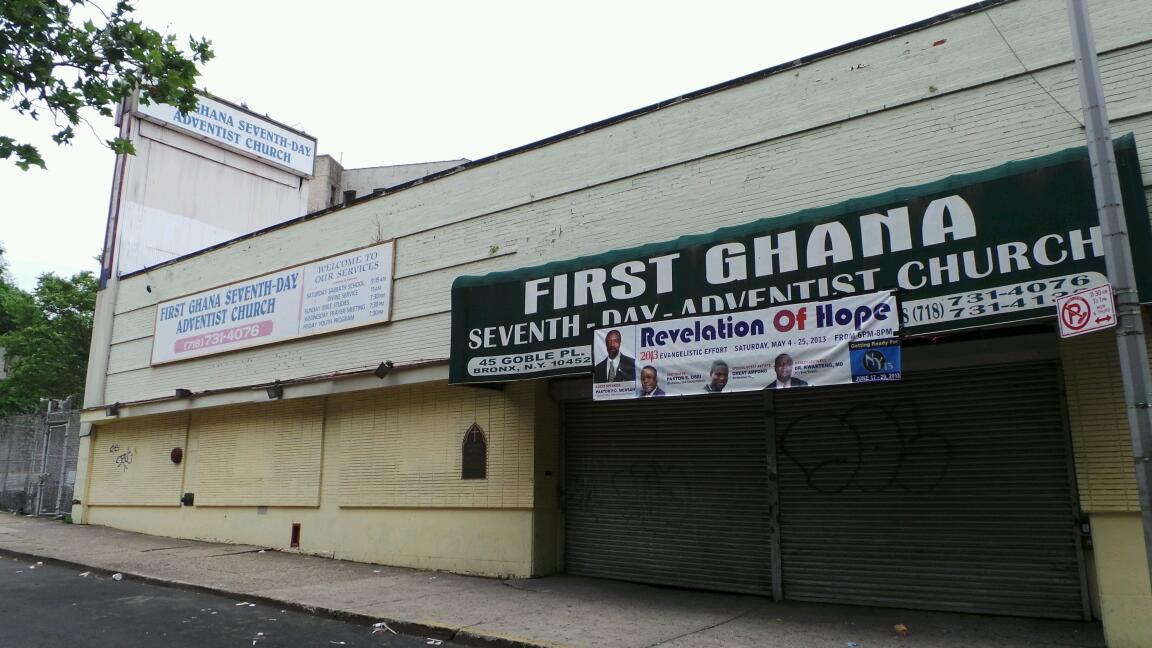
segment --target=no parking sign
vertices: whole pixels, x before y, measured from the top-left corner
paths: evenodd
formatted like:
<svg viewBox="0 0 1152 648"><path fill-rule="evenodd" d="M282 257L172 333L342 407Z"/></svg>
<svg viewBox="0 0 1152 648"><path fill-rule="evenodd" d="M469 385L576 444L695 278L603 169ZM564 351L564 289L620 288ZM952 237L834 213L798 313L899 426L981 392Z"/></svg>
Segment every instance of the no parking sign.
<svg viewBox="0 0 1152 648"><path fill-rule="evenodd" d="M1116 326L1116 318L1111 283L1058 298L1056 303L1061 337L1066 338Z"/></svg>

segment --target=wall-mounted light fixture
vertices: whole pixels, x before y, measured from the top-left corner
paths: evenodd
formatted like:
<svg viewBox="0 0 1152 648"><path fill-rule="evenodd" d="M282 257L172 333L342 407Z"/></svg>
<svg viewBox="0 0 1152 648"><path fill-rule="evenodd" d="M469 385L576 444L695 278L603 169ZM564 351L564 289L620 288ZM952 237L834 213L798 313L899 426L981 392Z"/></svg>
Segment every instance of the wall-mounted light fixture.
<svg viewBox="0 0 1152 648"><path fill-rule="evenodd" d="M394 365L392 361L388 360L381 363L373 372L376 377L382 379L386 377L392 370Z"/></svg>
<svg viewBox="0 0 1152 648"><path fill-rule="evenodd" d="M283 387L278 379L272 385L266 388L267 397L270 399L281 399L283 396Z"/></svg>
<svg viewBox="0 0 1152 648"><path fill-rule="evenodd" d="M106 415L110 417L118 417L120 412L121 404L118 402L114 402L114 403L106 407Z"/></svg>
<svg viewBox="0 0 1152 648"><path fill-rule="evenodd" d="M183 388L176 388L175 391L175 398L190 398L193 394L192 390L187 389Z"/></svg>

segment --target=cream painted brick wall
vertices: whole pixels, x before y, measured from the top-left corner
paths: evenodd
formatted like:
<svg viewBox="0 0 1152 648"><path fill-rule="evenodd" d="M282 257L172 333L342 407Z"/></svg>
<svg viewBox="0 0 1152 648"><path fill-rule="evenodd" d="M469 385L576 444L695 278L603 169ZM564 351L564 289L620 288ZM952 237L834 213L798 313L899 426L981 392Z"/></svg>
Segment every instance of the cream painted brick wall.
<svg viewBox="0 0 1152 648"><path fill-rule="evenodd" d="M251 239L125 280L120 287L105 403L168 395L175 386L198 391L371 366L386 358L398 363L448 357L449 288L456 275L485 273L626 247L816 207L1083 144L1079 107L1063 5L1042 0L1020 0L988 12L1034 74L1024 74L985 14L973 15L697 99ZM151 319L160 301L370 243L380 234L398 239L394 323L156 367L148 367ZM1152 44L1142 44L1152 9L1145 1L1105 0L1091 5L1102 50L1106 88L1113 102L1114 132L1136 131L1148 172L1152 150Z"/></svg>
<svg viewBox="0 0 1152 648"><path fill-rule="evenodd" d="M1136 479L1123 385L1119 371L1119 356L1114 331L1105 331L1062 340L1060 344L1070 428L1072 435L1081 508L1087 512L1140 512L1140 500ZM1145 332L1152 328L1152 317L1145 313L1144 322ZM1152 362L1152 346L1148 355Z"/></svg>
<svg viewBox="0 0 1152 648"><path fill-rule="evenodd" d="M375 391L363 394L333 397L329 402L327 425L339 439L337 451L337 501L340 506L381 507L531 508L533 504L533 441L535 417L534 386L525 383L513 384L501 391L462 387L439 383ZM466 431L475 422L485 431L488 453L487 480L461 480L461 446Z"/></svg>
<svg viewBox="0 0 1152 648"><path fill-rule="evenodd" d="M112 345L121 344L146 337L150 344L155 320L156 308L152 306L121 314L114 319L112 338Z"/></svg>
<svg viewBox="0 0 1152 648"><path fill-rule="evenodd" d="M186 445L189 418L184 413L119 422L98 427L93 441L90 471L90 486L87 498L89 505L117 505L180 506L185 464L173 464L170 458L172 449Z"/></svg>
<svg viewBox="0 0 1152 648"><path fill-rule="evenodd" d="M99 427L94 451L91 504L98 505L164 504L178 506L186 468L193 471L197 507L275 506L320 507L322 485L326 504L347 507L532 509L534 493L534 440L538 389L531 383L513 384L502 390L449 386L443 382L320 398L267 402L257 406L227 407L113 423ZM484 430L488 448L487 479L461 480L461 446L466 431L474 422ZM168 456L173 447L186 448L186 461L178 467ZM130 451L130 463L117 462L117 456Z"/></svg>
<svg viewBox="0 0 1152 648"><path fill-rule="evenodd" d="M321 461L323 448L324 403L322 398L271 403L258 407L227 407L191 413L191 430L198 440L196 506L318 506L320 502Z"/></svg>

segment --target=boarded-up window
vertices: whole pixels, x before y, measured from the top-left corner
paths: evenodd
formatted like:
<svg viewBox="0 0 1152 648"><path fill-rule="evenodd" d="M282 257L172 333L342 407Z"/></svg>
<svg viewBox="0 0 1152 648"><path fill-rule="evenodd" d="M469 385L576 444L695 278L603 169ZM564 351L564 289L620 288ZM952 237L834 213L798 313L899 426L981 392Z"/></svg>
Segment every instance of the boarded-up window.
<svg viewBox="0 0 1152 648"><path fill-rule="evenodd" d="M530 381L511 382L505 390L475 389L462 390L442 382L400 386L330 397L326 411L325 427L334 443L334 469L330 475L338 481L337 503L343 507L494 508L533 508L533 481L536 392ZM463 446L468 428L474 423L481 428L487 451L486 474L483 479L463 479Z"/></svg>
<svg viewBox="0 0 1152 648"><path fill-rule="evenodd" d="M487 465L487 445L483 430L477 424L473 423L466 433L462 446L462 479L486 479Z"/></svg>
<svg viewBox="0 0 1152 648"><path fill-rule="evenodd" d="M89 504L117 506L179 506L184 477L184 465L171 462L171 449L186 446L188 427L187 414L172 415L132 419L101 425L96 431L90 466Z"/></svg>
<svg viewBox="0 0 1152 648"><path fill-rule="evenodd" d="M192 424L199 437L199 455L196 506L319 506L324 412L322 399L298 399L288 401L276 401L258 406L245 406L204 410L193 414Z"/></svg>

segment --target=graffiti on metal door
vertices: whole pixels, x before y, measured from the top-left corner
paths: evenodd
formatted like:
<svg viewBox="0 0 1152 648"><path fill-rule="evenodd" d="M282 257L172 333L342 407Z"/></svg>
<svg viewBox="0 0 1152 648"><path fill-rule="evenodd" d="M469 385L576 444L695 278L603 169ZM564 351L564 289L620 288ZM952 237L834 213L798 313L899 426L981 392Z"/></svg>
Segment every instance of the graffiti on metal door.
<svg viewBox="0 0 1152 648"><path fill-rule="evenodd" d="M838 410L833 405L827 410L790 419L777 420L779 457L782 462L789 462L801 471L809 488L822 493L841 493L853 488L869 494L897 489L916 494L933 492L944 478L952 461L951 445L943 433L922 426L916 401L910 400L882 403L853 404Z"/></svg>

